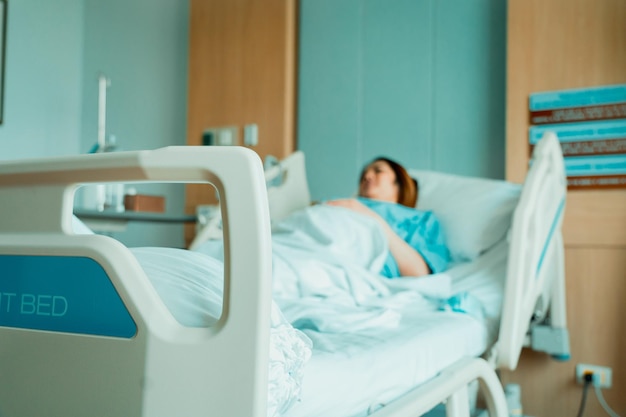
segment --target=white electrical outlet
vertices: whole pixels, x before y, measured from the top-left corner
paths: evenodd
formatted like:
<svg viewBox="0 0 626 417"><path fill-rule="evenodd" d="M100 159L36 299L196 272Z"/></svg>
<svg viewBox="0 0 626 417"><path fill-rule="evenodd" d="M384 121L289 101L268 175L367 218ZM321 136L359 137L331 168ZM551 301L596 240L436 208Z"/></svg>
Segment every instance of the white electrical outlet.
<svg viewBox="0 0 626 417"><path fill-rule="evenodd" d="M217 137L216 144L222 146L231 146L238 145L238 128L235 126L231 127L222 127L217 129Z"/></svg>
<svg viewBox="0 0 626 417"><path fill-rule="evenodd" d="M237 126L225 126L223 127L215 127L207 128L203 131L202 138L202 144L212 146L210 145L225 146L235 146L239 145L239 137L238 130L239 130Z"/></svg>
<svg viewBox="0 0 626 417"><path fill-rule="evenodd" d="M576 379L579 384L584 384L585 380L584 378L586 374L593 374L593 385L602 388L610 388L612 384L612 369L608 367L594 365L584 364L578 364L576 367Z"/></svg>

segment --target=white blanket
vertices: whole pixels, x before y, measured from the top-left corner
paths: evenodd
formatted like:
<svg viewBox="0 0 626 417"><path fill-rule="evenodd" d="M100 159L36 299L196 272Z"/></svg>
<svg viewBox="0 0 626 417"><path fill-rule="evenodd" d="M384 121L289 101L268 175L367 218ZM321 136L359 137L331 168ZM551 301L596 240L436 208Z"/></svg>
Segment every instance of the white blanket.
<svg viewBox="0 0 626 417"><path fill-rule="evenodd" d="M450 279L442 273L432 279L421 278L417 280L412 278L390 280L378 275L388 254L387 241L381 227L374 219L345 208L322 205L317 205L298 211L275 225L272 235L273 269L273 297L287 319L297 328L305 328L328 332L341 332L354 331L375 327L396 327L400 320L399 308L408 302L432 311L438 308L440 302L431 297L444 298L449 297ZM198 250L218 257L222 256L221 243L209 242L200 246Z"/></svg>
<svg viewBox="0 0 626 417"><path fill-rule="evenodd" d="M312 328L322 331L343 331L348 327L397 325L399 317L391 311L376 306L374 301L389 294L388 290L378 279L377 273L381 268L387 255L385 238L368 218L351 213L344 209L326 206L316 206L298 212L279 224L273 234L274 298L289 321L297 328Z"/></svg>

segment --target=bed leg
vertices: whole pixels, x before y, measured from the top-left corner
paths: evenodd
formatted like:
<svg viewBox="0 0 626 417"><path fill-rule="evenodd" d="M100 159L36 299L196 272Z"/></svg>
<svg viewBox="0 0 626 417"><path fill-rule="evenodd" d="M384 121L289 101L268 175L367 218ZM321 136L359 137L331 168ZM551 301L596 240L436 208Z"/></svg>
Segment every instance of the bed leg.
<svg viewBox="0 0 626 417"><path fill-rule="evenodd" d="M468 388L469 387L465 386L460 389L450 396L446 402L446 417L469 417L470 414Z"/></svg>

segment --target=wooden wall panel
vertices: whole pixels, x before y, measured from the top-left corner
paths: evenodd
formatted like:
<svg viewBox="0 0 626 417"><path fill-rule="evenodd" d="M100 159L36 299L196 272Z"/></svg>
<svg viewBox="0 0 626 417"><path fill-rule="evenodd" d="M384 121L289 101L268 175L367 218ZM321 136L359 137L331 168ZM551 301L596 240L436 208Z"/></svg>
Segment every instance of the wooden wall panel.
<svg viewBox="0 0 626 417"><path fill-rule="evenodd" d="M572 359L566 362L557 362L543 354L524 350L517 371L502 373L503 382L521 383L525 414L536 416L571 416L577 412L582 393L574 378L576 363L587 363L608 366L613 369L613 388L604 391L605 398L618 414L626 414L626 362L623 355L626 350L626 331L621 304L626 295L626 190L588 191L568 191L564 225L566 253L567 308L569 324ZM507 94L506 124L507 140L506 165L507 179L520 183L528 169L528 95L534 92L626 83L626 2L618 0L508 0ZM586 415L604 415L593 392L589 392Z"/></svg>
<svg viewBox="0 0 626 417"><path fill-rule="evenodd" d="M626 3L622 0L526 0L510 0L508 12L507 87L506 133L507 141L506 164L506 179L521 183L527 171L529 153L528 148L528 94L535 92L626 83ZM618 227L626 224L626 210L598 211L598 207L626 207L626 190L598 191L577 191L570 193L565 219L565 239L567 244L615 244L626 245L626 232L622 233ZM594 218L604 218L599 224L594 224Z"/></svg>
<svg viewBox="0 0 626 417"><path fill-rule="evenodd" d="M244 125L254 123L258 125L259 144L253 148L262 159L269 154L282 158L295 150L295 125L296 23L297 0L191 0L190 19L188 120L187 144L200 146L205 128L235 125L239 127L239 137L242 142ZM186 211L193 214L197 205L215 201L206 186L187 186ZM186 233L187 241L194 232L189 228Z"/></svg>
<svg viewBox="0 0 626 417"><path fill-rule="evenodd" d="M528 93L535 92L613 84L626 83L626 3L622 0L509 0L508 8L507 89L507 156L506 167L507 179L518 182L522 181L527 168L528 142L527 138L528 118Z"/></svg>

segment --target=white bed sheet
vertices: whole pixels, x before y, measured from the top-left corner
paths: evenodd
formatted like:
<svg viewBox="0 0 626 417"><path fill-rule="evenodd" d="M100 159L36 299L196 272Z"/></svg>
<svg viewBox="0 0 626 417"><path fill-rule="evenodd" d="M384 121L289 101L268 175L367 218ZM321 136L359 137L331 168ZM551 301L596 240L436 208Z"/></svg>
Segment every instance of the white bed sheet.
<svg viewBox="0 0 626 417"><path fill-rule="evenodd" d="M304 331L314 343L313 356L305 366L300 400L285 413L283 417L308 417L319 416L358 417L367 415L416 386L436 376L441 370L464 357L476 357L482 355L496 340L500 316L506 267L507 242L504 240L472 262L458 264L447 271L452 283L451 288L452 293L468 292L481 301L485 314L482 320L467 314L445 311L425 311L421 305L414 308L410 305L402 307L402 318L397 328L371 328L352 334L324 333L308 330ZM427 280L409 278L389 281L394 288L428 285Z"/></svg>

